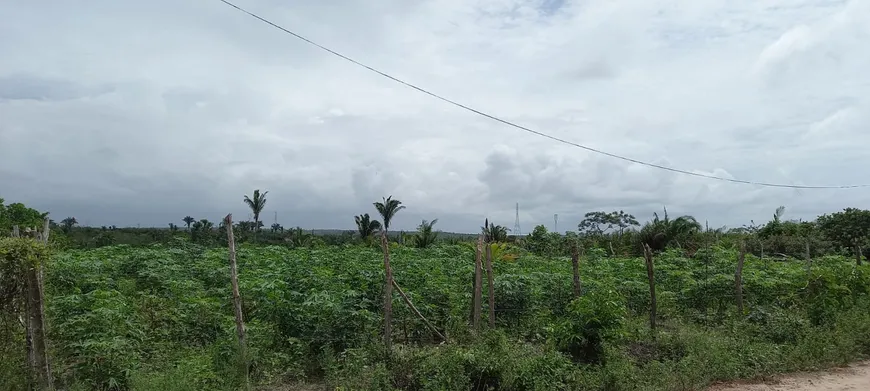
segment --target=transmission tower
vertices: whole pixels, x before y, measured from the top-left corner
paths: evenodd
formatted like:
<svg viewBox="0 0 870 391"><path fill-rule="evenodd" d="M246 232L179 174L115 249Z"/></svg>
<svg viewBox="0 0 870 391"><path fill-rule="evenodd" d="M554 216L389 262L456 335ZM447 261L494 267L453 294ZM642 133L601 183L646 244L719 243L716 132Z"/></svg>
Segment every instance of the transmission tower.
<svg viewBox="0 0 870 391"><path fill-rule="evenodd" d="M513 232L517 237L521 236L521 232L519 214L519 205L520 204L516 203L515 216L515 223Z"/></svg>
<svg viewBox="0 0 870 391"><path fill-rule="evenodd" d="M558 233L558 214L554 214L554 232Z"/></svg>

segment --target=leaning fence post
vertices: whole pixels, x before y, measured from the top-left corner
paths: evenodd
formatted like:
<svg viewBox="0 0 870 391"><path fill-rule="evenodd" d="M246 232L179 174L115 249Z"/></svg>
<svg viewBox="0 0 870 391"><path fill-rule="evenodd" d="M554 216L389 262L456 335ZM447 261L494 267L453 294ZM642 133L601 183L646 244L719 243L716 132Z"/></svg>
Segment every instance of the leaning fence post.
<svg viewBox="0 0 870 391"><path fill-rule="evenodd" d="M738 257L737 267L735 273L735 292L738 312L739 316L743 316L744 312L743 292L742 275L745 259L745 255L746 249L745 242L741 242Z"/></svg>
<svg viewBox="0 0 870 391"><path fill-rule="evenodd" d="M656 313L657 309L655 288L654 269L652 252L650 248L647 244L644 244L644 256L646 264L650 294L650 328L655 338L656 324Z"/></svg>
<svg viewBox="0 0 870 391"><path fill-rule="evenodd" d="M414 305L410 299L396 282L394 278L392 281L393 286L395 287L402 298L412 311L423 321L425 325L437 335L446 343L447 339L443 334L438 331L436 327L429 322L419 311Z"/></svg>
<svg viewBox="0 0 870 391"><path fill-rule="evenodd" d="M245 332L238 279L235 244L233 230L232 215L228 214L224 220L227 232L232 292L233 306L235 317L237 335L239 346L241 359L244 371L246 389L250 389L250 383L248 365L247 349L245 339Z"/></svg>

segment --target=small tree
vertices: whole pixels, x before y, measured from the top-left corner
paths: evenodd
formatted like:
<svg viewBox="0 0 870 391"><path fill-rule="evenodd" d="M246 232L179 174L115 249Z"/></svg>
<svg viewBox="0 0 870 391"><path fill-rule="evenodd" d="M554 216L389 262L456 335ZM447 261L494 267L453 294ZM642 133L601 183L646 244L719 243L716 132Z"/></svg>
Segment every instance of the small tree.
<svg viewBox="0 0 870 391"><path fill-rule="evenodd" d="M186 224L187 228L187 229L189 232L191 228L191 224L192 224L196 221L195 218L192 217L188 215L181 220Z"/></svg>
<svg viewBox="0 0 870 391"><path fill-rule="evenodd" d="M397 212L405 208L400 201L392 198L392 196L383 198L383 202L377 202L373 203L376 209L382 217L384 230L384 235L388 230L390 223Z"/></svg>
<svg viewBox="0 0 870 391"><path fill-rule="evenodd" d="M358 232L362 240L369 240L373 234L381 229L381 224L379 221L371 219L368 213L366 213L354 217Z"/></svg>
<svg viewBox="0 0 870 391"><path fill-rule="evenodd" d="M261 193L259 189L255 189L253 193L253 197L249 198L246 194L244 197L244 202L251 210L254 216L254 232L257 232L260 226L260 221L259 217L264 208L266 204L266 195L268 191Z"/></svg>
<svg viewBox="0 0 870 391"><path fill-rule="evenodd" d="M861 248L867 244L868 239L870 239L870 210L863 210L855 208L846 208L841 212L820 216L818 219L819 230L830 240L845 248L851 248L855 254L857 262L861 262L862 252Z"/></svg>
<svg viewBox="0 0 870 391"><path fill-rule="evenodd" d="M418 231L414 238L414 243L417 248L426 248L434 244L436 240L438 235L438 231L433 231L433 226L437 223L438 219L435 219L430 222L426 220L422 220L421 224L418 227Z"/></svg>
<svg viewBox="0 0 870 391"><path fill-rule="evenodd" d="M673 220L669 218L666 208L664 210L664 218L660 219L656 212L654 215L654 219L643 226L640 232L640 237L641 243L649 246L652 250L657 251L664 250L670 243L678 243L701 231L701 226L694 217L688 215L679 217Z"/></svg>
<svg viewBox="0 0 870 391"><path fill-rule="evenodd" d="M62 229L65 233L69 233L74 226L78 224L78 223L75 217L67 217L61 221Z"/></svg>
<svg viewBox="0 0 870 391"><path fill-rule="evenodd" d="M504 242L508 242L508 233L509 229L503 226L494 224L490 222L486 218L485 225L480 229L484 235L484 239L486 243Z"/></svg>

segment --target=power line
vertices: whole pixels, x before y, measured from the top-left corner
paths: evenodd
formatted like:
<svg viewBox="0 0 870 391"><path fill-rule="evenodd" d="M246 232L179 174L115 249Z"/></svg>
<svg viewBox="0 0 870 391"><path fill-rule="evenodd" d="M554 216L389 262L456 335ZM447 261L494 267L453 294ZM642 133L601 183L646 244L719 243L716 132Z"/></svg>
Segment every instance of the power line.
<svg viewBox="0 0 870 391"><path fill-rule="evenodd" d="M752 181L729 178L689 171L665 166L611 153L543 133L470 107L417 86L369 66L326 47L270 21L227 0L218 0L235 9L307 43L327 52L393 81L455 106L511 127L565 144L617 159L654 168L681 174L703 178L735 183L780 188L807 189L845 189L870 187L870 184L844 185L797 185Z"/></svg>

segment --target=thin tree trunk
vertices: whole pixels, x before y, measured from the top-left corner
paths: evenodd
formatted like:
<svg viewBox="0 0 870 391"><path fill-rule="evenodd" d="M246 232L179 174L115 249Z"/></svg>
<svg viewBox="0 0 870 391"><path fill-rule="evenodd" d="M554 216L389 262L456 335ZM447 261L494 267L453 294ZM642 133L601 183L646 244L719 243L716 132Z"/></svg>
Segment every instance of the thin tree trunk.
<svg viewBox="0 0 870 391"><path fill-rule="evenodd" d="M447 342L447 338L436 329L419 311L414 305L409 298L393 278L392 284L396 289L405 302L410 308L426 325L429 328L439 336L443 341Z"/></svg>
<svg viewBox="0 0 870 391"><path fill-rule="evenodd" d="M491 244L487 242L485 252L488 284L489 306L489 326L494 328L495 324L495 313L494 290L493 280L494 281L492 262Z"/></svg>
<svg viewBox="0 0 870 391"><path fill-rule="evenodd" d="M481 255L483 244L483 235L479 235L476 249L474 279L473 301L472 316L472 325L474 330L478 330L481 315L482 303L482 264Z"/></svg>
<svg viewBox="0 0 870 391"><path fill-rule="evenodd" d="M855 252L856 260L856 265L861 267L862 263L862 249L860 245L856 243L854 248Z"/></svg>
<svg viewBox="0 0 870 391"><path fill-rule="evenodd" d="M745 242L741 242L740 247L739 253L738 257L737 268L735 272L735 291L738 313L738 315L742 317L744 313L743 288L742 279L742 275L745 259L745 255L746 249Z"/></svg>
<svg viewBox="0 0 870 391"><path fill-rule="evenodd" d="M392 331L391 327L392 319L392 294L393 278L390 263L389 248L387 239L386 229L381 232L381 244L384 256L384 264L386 279L384 293L384 342L387 353L391 352L391 337Z"/></svg>
<svg viewBox="0 0 870 391"><path fill-rule="evenodd" d="M573 292L575 298L580 297L581 293L581 284L579 270L579 251L578 247L575 242L572 247L572 258L573 280Z"/></svg>
<svg viewBox="0 0 870 391"><path fill-rule="evenodd" d="M654 269L652 251L648 245L644 244L644 256L647 270L650 294L650 328L653 334L655 338L656 324L656 316L657 308L655 287Z"/></svg>
<svg viewBox="0 0 870 391"><path fill-rule="evenodd" d="M233 306L235 315L236 329L242 365L243 365L246 389L250 389L250 383L248 365L247 348L245 338L245 331L238 280L235 244L233 230L232 215L228 214L225 218L225 223L227 232L232 293Z"/></svg>

